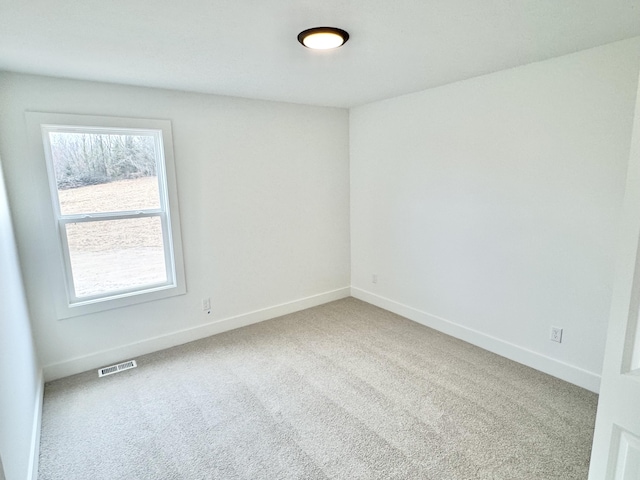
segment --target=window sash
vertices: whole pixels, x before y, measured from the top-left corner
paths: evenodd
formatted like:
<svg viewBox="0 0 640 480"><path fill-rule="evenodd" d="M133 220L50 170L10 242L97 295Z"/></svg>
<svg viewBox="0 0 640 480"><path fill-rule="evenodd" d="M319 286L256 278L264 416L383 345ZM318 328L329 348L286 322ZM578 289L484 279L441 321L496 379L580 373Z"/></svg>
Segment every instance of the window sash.
<svg viewBox="0 0 640 480"><path fill-rule="evenodd" d="M168 215L164 212L158 210L86 215L68 215L58 219L58 228L65 268L66 289L70 304L74 306L92 303L127 296L170 288L176 286L176 275L174 267L175 263L173 247L169 226ZM162 231L164 260L166 282L137 286L125 289L113 290L100 294L78 297L76 293L71 260L71 252L68 241L66 225L71 224L145 218L159 217Z"/></svg>
<svg viewBox="0 0 640 480"><path fill-rule="evenodd" d="M52 156L52 148L49 133L69 133L102 134L141 136L153 136L160 206L159 211L168 212L168 188L166 174L166 165L163 134L162 130L158 129L122 128L85 126L75 126L52 124L42 124L41 129L51 193L55 215L59 219L76 215L63 215L61 211L59 191L57 186L56 173ZM103 213L88 212L78 215L83 216L102 215ZM146 212L155 210L142 210ZM123 211L117 213L127 213Z"/></svg>
<svg viewBox="0 0 640 480"><path fill-rule="evenodd" d="M168 207L168 194L162 130L152 129L121 128L48 124L42 124L41 129L47 163L48 174L52 199L58 226L58 233L62 248L64 267L65 286L70 307L93 303L175 287L177 284L174 266L175 262ZM160 208L139 210L106 212L85 212L77 214L62 214L55 170L52 157L52 150L49 133L61 133L103 134L120 135L138 135L151 136L154 140L154 148ZM102 221L144 218L146 217L159 217L161 222L166 282L122 289L94 295L77 297L66 228L66 224Z"/></svg>

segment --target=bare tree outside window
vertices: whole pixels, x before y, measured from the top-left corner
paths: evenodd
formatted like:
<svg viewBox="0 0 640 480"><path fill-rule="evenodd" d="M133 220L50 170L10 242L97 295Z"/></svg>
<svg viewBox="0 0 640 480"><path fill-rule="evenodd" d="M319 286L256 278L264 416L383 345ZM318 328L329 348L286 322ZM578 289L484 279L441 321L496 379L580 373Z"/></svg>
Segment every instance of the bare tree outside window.
<svg viewBox="0 0 640 480"><path fill-rule="evenodd" d="M58 189L73 188L110 182L117 180L137 178L156 175L156 165L154 140L152 136L110 134L66 133L52 132L50 136L51 151Z"/></svg>

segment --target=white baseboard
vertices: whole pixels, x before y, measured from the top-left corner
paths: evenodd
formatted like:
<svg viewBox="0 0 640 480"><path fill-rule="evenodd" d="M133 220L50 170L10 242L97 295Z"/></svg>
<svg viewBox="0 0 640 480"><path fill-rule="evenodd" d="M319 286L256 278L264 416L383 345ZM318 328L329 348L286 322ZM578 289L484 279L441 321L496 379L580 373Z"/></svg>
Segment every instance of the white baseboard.
<svg viewBox="0 0 640 480"><path fill-rule="evenodd" d="M42 418L42 412L44 392L44 380L43 371L41 368L38 378L38 389L34 406L31 447L30 452L29 469L27 477L27 480L37 480L39 464L40 441Z"/></svg>
<svg viewBox="0 0 640 480"><path fill-rule="evenodd" d="M351 287L351 295L356 298L402 316L411 320L462 340L517 362L597 393L600 387L600 376L596 374L497 338L403 304L355 287Z"/></svg>
<svg viewBox="0 0 640 480"><path fill-rule="evenodd" d="M350 286L308 297L212 322L133 343L48 365L44 367L44 381L49 381L61 378L135 357L201 339L213 335L292 313L350 296Z"/></svg>

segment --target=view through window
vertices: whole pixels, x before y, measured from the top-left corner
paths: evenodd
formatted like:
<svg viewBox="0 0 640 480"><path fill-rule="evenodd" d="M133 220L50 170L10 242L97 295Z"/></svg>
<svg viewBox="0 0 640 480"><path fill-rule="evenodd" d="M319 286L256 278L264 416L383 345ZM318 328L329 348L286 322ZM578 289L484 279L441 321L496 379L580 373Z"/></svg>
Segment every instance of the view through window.
<svg viewBox="0 0 640 480"><path fill-rule="evenodd" d="M167 192L161 130L115 129L90 127L42 125L48 162L50 179L67 272L67 286L71 303L142 291L174 284L175 280L167 204Z"/></svg>

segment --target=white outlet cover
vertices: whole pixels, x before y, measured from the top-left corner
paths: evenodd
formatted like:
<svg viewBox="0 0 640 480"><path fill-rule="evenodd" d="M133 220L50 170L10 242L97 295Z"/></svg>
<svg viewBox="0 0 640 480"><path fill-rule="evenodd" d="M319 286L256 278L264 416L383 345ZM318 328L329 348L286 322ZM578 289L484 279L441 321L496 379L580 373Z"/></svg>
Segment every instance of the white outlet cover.
<svg viewBox="0 0 640 480"><path fill-rule="evenodd" d="M210 298L206 298L202 300L202 309L206 311L211 309L211 302Z"/></svg>
<svg viewBox="0 0 640 480"><path fill-rule="evenodd" d="M552 327L551 330L550 340L560 343L562 342L562 339L563 329L558 327Z"/></svg>

